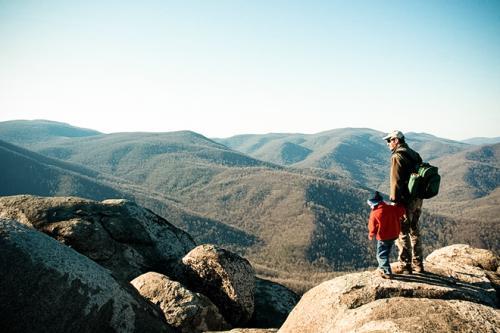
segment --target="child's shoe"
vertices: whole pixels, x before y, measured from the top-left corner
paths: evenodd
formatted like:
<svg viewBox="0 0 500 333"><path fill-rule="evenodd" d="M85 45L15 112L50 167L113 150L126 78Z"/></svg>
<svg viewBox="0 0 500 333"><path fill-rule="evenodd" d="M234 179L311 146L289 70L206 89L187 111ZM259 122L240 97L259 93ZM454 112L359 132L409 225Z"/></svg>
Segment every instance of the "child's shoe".
<svg viewBox="0 0 500 333"><path fill-rule="evenodd" d="M391 273L387 273L382 270L383 269L377 269L375 272L377 276L378 276L384 279L392 279L392 275Z"/></svg>

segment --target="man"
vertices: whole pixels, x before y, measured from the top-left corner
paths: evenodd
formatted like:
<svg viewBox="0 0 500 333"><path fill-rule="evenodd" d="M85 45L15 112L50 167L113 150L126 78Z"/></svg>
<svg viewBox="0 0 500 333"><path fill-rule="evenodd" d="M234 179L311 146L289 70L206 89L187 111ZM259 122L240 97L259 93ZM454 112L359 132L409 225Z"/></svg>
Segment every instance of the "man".
<svg viewBox="0 0 500 333"><path fill-rule="evenodd" d="M417 165L422 162L420 155L409 147L405 142L405 138L402 132L396 130L383 137L392 153L391 159L390 182L390 200L395 203L404 205L406 209L406 213L401 222L401 232L396 243L399 251L398 258L399 262L393 273L411 274L414 271L418 273L423 272L423 258L419 228L418 222L421 214L422 204L422 198L411 198L408 188L408 183L411 173L415 172Z"/></svg>

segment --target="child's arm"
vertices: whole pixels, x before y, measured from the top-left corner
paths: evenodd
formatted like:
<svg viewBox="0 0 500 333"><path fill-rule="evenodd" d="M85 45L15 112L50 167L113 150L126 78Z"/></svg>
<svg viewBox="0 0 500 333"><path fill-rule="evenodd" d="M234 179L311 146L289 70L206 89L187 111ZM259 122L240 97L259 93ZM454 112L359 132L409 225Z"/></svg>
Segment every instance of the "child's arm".
<svg viewBox="0 0 500 333"><path fill-rule="evenodd" d="M375 213L374 215L373 209L370 214L369 220L368 223L368 229L369 233L368 237L371 241L375 235L377 231L377 222L375 218Z"/></svg>

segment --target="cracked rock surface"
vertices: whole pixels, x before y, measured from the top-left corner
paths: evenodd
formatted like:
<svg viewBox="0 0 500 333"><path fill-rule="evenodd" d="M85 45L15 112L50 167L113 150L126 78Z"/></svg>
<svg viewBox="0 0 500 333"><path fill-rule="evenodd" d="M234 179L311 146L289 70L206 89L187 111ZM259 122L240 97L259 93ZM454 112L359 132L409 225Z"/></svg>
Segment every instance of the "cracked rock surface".
<svg viewBox="0 0 500 333"><path fill-rule="evenodd" d="M139 292L141 295L160 307L168 323L179 329L184 333L198 333L213 330L222 330L231 328L219 311L217 307L204 295L190 291L180 283L172 280L161 274L153 272L149 272L134 279L131 283Z"/></svg>
<svg viewBox="0 0 500 333"><path fill-rule="evenodd" d="M106 200L101 202L73 197L42 197L27 195L0 197L0 217L15 219L27 226L34 228L44 233L88 257L109 270L118 278L127 282L140 275L149 271L156 271L169 275L175 275L180 266L180 261L183 256L196 246L190 235L174 226L161 217L146 209L130 201L120 199Z"/></svg>
<svg viewBox="0 0 500 333"><path fill-rule="evenodd" d="M255 271L247 260L231 252L213 245L205 244L195 248L186 255L182 260L185 266L186 275L185 280L186 285L192 290L206 295L219 309L228 322L234 326L245 325L251 318L254 311L255 277Z"/></svg>
<svg viewBox="0 0 500 333"><path fill-rule="evenodd" d="M0 327L2 332L145 332L177 332L166 323L160 311L146 301L129 285L116 280L109 271L88 258L42 233L11 219L0 219Z"/></svg>

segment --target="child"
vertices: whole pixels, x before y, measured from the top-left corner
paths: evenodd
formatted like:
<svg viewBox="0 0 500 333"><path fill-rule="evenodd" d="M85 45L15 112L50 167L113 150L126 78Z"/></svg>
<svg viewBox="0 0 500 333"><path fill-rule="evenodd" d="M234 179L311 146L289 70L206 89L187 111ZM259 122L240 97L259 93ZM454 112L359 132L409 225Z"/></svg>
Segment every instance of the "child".
<svg viewBox="0 0 500 333"><path fill-rule="evenodd" d="M367 201L371 208L371 211L368 224L369 234L368 238L371 240L375 235L377 240L377 254L378 268L376 272L383 278L388 279L392 279L392 273L389 261L389 255L394 242L399 236L401 225L400 225L402 217L405 213L405 208L400 205L391 205L384 202L382 197L379 192L375 192L375 196Z"/></svg>

